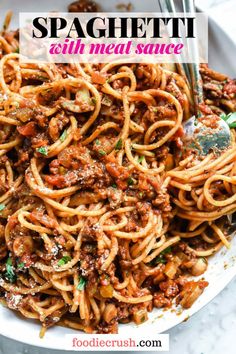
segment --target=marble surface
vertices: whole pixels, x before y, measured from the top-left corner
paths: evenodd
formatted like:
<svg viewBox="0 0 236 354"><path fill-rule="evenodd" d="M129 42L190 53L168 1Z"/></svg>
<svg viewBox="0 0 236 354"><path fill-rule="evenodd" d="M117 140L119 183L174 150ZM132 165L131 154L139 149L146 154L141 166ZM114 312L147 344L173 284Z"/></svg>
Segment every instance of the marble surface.
<svg viewBox="0 0 236 354"><path fill-rule="evenodd" d="M193 316L186 322L179 325L168 332L170 335L170 354L221 354L224 352L228 354L236 354L235 346L236 322L236 277L213 301ZM236 0L197 0L196 2L199 7L207 11L214 19L227 33L236 44L236 22L235 18L236 10ZM33 347L4 338L0 335L0 354L55 354L64 353L61 351L49 350ZM66 353L75 353L73 352L63 352Z"/></svg>

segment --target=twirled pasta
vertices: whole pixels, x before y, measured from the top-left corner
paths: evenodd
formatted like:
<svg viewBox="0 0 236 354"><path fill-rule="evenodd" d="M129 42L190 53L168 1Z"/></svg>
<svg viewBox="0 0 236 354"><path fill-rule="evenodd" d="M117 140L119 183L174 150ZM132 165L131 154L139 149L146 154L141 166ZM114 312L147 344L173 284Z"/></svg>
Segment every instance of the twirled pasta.
<svg viewBox="0 0 236 354"><path fill-rule="evenodd" d="M88 332L116 332L118 322L127 322L134 319L138 324L147 319L146 313L154 307L170 306L175 297L185 307L191 306L207 284L204 280L196 281L188 279L189 275L202 275L207 267L207 260L201 258L210 256L224 246L229 247L229 237L222 228L225 215L236 211L235 133L232 129L233 145L219 156L213 152L201 159L194 151L184 153L182 121L192 115L192 99L188 84L182 76L165 65L149 64L69 64L65 65L47 64L23 64L16 50L17 34L13 32L10 36L0 35L1 58L0 63L0 172L0 288L9 307L18 310L26 317L41 320L44 329L58 323ZM205 85L205 102L211 115L236 110L235 82L202 66L201 71ZM215 97L207 87L208 81L221 87L221 97ZM189 292L197 294L194 298L188 296Z"/></svg>

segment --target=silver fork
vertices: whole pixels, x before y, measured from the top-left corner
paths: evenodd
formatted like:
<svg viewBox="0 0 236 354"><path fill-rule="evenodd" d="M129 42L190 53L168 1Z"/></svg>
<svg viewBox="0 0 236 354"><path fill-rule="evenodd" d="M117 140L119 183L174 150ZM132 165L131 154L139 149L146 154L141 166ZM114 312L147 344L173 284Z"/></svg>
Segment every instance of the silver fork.
<svg viewBox="0 0 236 354"><path fill-rule="evenodd" d="M197 44L195 40L188 41L188 50L192 53L193 63L188 64L182 64L177 61L181 69L180 72L184 70L184 76L188 78L190 83L194 100L194 111L195 115L182 124L185 132L185 149L194 149L198 151L199 155L206 155L211 151L222 151L228 148L231 144L231 136L230 129L226 122L222 119L220 117L216 128L206 126L199 118L203 116L200 108L200 104L204 103L203 87L202 80L199 70L199 53ZM159 0L159 4L162 11L167 14L171 13L176 14L175 7L172 0ZM193 0L182 0L183 9L186 14L195 14L195 6Z"/></svg>

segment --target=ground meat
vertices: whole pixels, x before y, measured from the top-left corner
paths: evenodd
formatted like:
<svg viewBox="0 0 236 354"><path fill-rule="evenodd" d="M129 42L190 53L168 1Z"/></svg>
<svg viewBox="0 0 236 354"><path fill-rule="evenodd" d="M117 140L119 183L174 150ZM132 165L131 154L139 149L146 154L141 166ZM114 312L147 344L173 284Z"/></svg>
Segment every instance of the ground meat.
<svg viewBox="0 0 236 354"><path fill-rule="evenodd" d="M5 226L1 224L0 225L0 260L4 259L7 255L7 247L5 243Z"/></svg>
<svg viewBox="0 0 236 354"><path fill-rule="evenodd" d="M181 92L174 83L175 82L171 81L170 82L166 87L166 91L169 92L176 97L176 98L180 103L183 107L183 105L185 101L184 95Z"/></svg>
<svg viewBox="0 0 236 354"><path fill-rule="evenodd" d="M128 178L130 177L130 173L127 168L118 164L116 160L113 156L110 156L106 158L107 163L106 164L106 169L111 177L113 177L113 178L120 189L124 190L128 188Z"/></svg>
<svg viewBox="0 0 236 354"><path fill-rule="evenodd" d="M160 308L165 307L170 307L171 305L171 301L170 299L165 297L164 293L160 292L156 292L158 293L154 293L153 298L153 303L154 307Z"/></svg>
<svg viewBox="0 0 236 354"><path fill-rule="evenodd" d="M125 227L125 229L124 227L125 232L133 232L134 230L134 233L137 229L137 225L134 219L133 221L130 217L128 221L128 222Z"/></svg>
<svg viewBox="0 0 236 354"><path fill-rule="evenodd" d="M205 126L213 129L217 129L219 127L219 123L220 119L217 115L210 114L212 115L209 115L198 118L199 122L200 122L205 125Z"/></svg>
<svg viewBox="0 0 236 354"><path fill-rule="evenodd" d="M20 147L17 153L18 153L18 159L14 166L17 167L18 171L22 173L22 171L24 171L28 168L30 161L30 157L32 154L32 149L30 149L27 151L23 148L22 150Z"/></svg>
<svg viewBox="0 0 236 354"><path fill-rule="evenodd" d="M97 329L97 333L104 334L116 334L118 331L118 322L115 320L114 320L109 323L103 321L98 325Z"/></svg>
<svg viewBox="0 0 236 354"><path fill-rule="evenodd" d="M153 189L149 182L148 181L148 177L144 175L146 174L140 173L138 179L138 190L144 192L148 193L153 191Z"/></svg>
<svg viewBox="0 0 236 354"><path fill-rule="evenodd" d="M80 146L70 146L59 153L58 158L52 161L49 166L49 169L51 173L50 175L45 175L46 182L58 188L63 188L71 186L76 184L82 189L91 189L95 191L111 184L111 179L109 175L106 171L104 164L101 162L93 160L90 156L89 151L87 148Z"/></svg>
<svg viewBox="0 0 236 354"><path fill-rule="evenodd" d="M177 245L177 249L179 249L186 255L187 259L192 260L192 259L196 259L196 254L192 251L191 251L188 246L185 242L181 242Z"/></svg>
<svg viewBox="0 0 236 354"><path fill-rule="evenodd" d="M48 130L50 136L53 141L55 141L59 139L61 132L64 126L69 122L69 118L61 114L60 114L50 120Z"/></svg>
<svg viewBox="0 0 236 354"><path fill-rule="evenodd" d="M45 178L46 182L58 188L64 188L72 186L77 184L80 189L86 189L90 188L92 189L101 188L110 184L110 180L109 176L105 173L104 169L104 165L98 162L94 162L96 163L81 166L80 169L76 170L68 171L61 175L58 174L54 175L46 175Z"/></svg>
<svg viewBox="0 0 236 354"><path fill-rule="evenodd" d="M86 221L85 225L82 227L81 231L80 231L84 241L90 241L88 242L96 241L96 239L100 236L101 232L101 229L97 223L96 225L96 219L92 218L88 218ZM85 247L85 248L88 253L92 253L94 249L92 245L90 244L86 246Z"/></svg>
<svg viewBox="0 0 236 354"><path fill-rule="evenodd" d="M44 326L48 328L53 326L58 322L59 322L62 316L67 310L67 308L65 307L59 310L57 310L50 315L45 318L43 324L44 322Z"/></svg>
<svg viewBox="0 0 236 354"><path fill-rule="evenodd" d="M126 323L124 322L129 322L129 318L130 314L129 310L130 306L129 304L125 304L121 303L121 305L120 303L117 309L118 311L117 317L119 322Z"/></svg>
<svg viewBox="0 0 236 354"><path fill-rule="evenodd" d="M158 120L161 120L168 117L169 118L174 117L176 116L176 112L174 108L174 107L169 104L170 105L158 105L151 109L152 114L147 115L148 120L152 122L154 122Z"/></svg>
<svg viewBox="0 0 236 354"><path fill-rule="evenodd" d="M62 95L63 87L62 89L59 85L58 87L54 86L53 89L48 89L42 90L38 96L39 102L40 104L45 105L50 105L54 104L54 100L55 101ZM65 77L65 69L60 65L62 64L57 64L62 76Z"/></svg>
<svg viewBox="0 0 236 354"><path fill-rule="evenodd" d="M57 227L57 222L42 211L34 210L30 215L30 219L34 222L39 222L43 225L49 228L51 228L53 229Z"/></svg>
<svg viewBox="0 0 236 354"><path fill-rule="evenodd" d="M81 0L71 3L68 7L68 11L71 12L98 12L98 6L94 1L88 0Z"/></svg>
<svg viewBox="0 0 236 354"><path fill-rule="evenodd" d="M149 203L145 202L138 202L136 205L136 209L141 218L142 222L146 222L148 220L151 209L151 205Z"/></svg>
<svg viewBox="0 0 236 354"><path fill-rule="evenodd" d="M45 132L41 132L37 134L31 139L31 144L32 148L37 149L37 148L49 145L49 140L47 134Z"/></svg>
<svg viewBox="0 0 236 354"><path fill-rule="evenodd" d="M27 122L32 119L34 118L35 114L34 108L32 107L20 107L15 110L11 112L10 112L9 116L13 118L17 119L23 123Z"/></svg>
<svg viewBox="0 0 236 354"><path fill-rule="evenodd" d="M61 188L65 188L70 187L74 185L78 182L78 177L76 171L71 171L67 172L63 175L52 175L45 176L45 181L52 186L55 186L60 189Z"/></svg>
<svg viewBox="0 0 236 354"><path fill-rule="evenodd" d="M211 115L212 113L212 112L211 108L204 103L201 103L199 106L200 109L204 116L207 115Z"/></svg>
<svg viewBox="0 0 236 354"><path fill-rule="evenodd" d="M14 198L18 199L20 204L26 203L26 204L30 203L31 204L35 204L36 202L36 197L32 196L32 195L31 191L29 187L26 183L22 183L24 184L21 184L13 194ZM27 201L28 199L28 203Z"/></svg>
<svg viewBox="0 0 236 354"><path fill-rule="evenodd" d="M229 80L229 82L228 82L224 85L223 90L226 94L230 95L232 94L236 94L236 80Z"/></svg>
<svg viewBox="0 0 236 354"><path fill-rule="evenodd" d="M178 286L174 280L166 280L168 281L164 281L159 284L160 289L164 292L165 297L169 298L173 298L179 293L179 289Z"/></svg>
<svg viewBox="0 0 236 354"><path fill-rule="evenodd" d="M75 145L66 148L58 154L58 160L59 164L66 168L71 168L75 170L79 169L81 166L86 164L92 162L92 159L91 159L89 150L85 147L80 146L82 145L73 146Z"/></svg>
<svg viewBox="0 0 236 354"><path fill-rule="evenodd" d="M120 207L124 199L124 195L122 191L116 188L111 188L113 187L109 188L108 187L107 194L111 210L112 209L116 209Z"/></svg>
<svg viewBox="0 0 236 354"><path fill-rule="evenodd" d="M101 136L95 140L93 145L93 149L99 157L103 155L101 154L109 154L117 140L116 136L109 134L111 135Z"/></svg>
<svg viewBox="0 0 236 354"><path fill-rule="evenodd" d="M165 191L162 191L158 192L157 196L152 202L153 206L157 207L164 212L170 212L172 208L170 204L170 195Z"/></svg>
<svg viewBox="0 0 236 354"><path fill-rule="evenodd" d="M84 246L80 253L80 270L82 274L83 277L95 276L97 283L97 275L95 272L95 258Z"/></svg>

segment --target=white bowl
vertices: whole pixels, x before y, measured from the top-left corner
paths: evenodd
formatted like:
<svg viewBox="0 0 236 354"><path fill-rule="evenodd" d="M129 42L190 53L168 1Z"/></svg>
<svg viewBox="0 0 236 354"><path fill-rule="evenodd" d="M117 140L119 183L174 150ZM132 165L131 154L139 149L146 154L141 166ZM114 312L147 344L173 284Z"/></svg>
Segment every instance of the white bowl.
<svg viewBox="0 0 236 354"><path fill-rule="evenodd" d="M204 275L209 284L202 295L189 310L179 311L179 314L170 310L165 311L159 310L155 310L149 314L149 320L142 325L138 326L132 323L119 326L119 333L130 333L134 330L140 334L150 331L157 333L164 332L178 324L195 313L212 300L232 279L236 274L236 239L232 239L230 250L223 249L210 259L208 270ZM12 339L32 345L53 349L63 349L65 344L64 335L70 333L78 333L70 329L57 326L49 329L43 339L39 338L40 325L32 320L24 319L8 309L0 305L0 334ZM209 60L210 66L233 77L235 74L235 65L236 49L232 42L226 35L211 19L209 31ZM60 0L54 1L42 0L38 1L26 0L21 0L19 9L19 0L1 0L0 7L2 18L5 11L12 9L15 13L13 20L12 27L16 28L18 24L18 15L19 11L27 11L31 12L57 10L66 11L66 4L70 1ZM134 11L147 11L153 12L157 7L157 0L134 0L135 5ZM117 4L122 2L119 0L95 0L102 5L103 10L108 11L115 11Z"/></svg>

